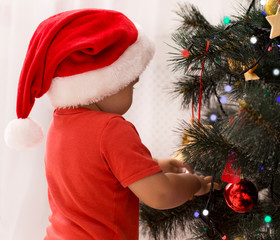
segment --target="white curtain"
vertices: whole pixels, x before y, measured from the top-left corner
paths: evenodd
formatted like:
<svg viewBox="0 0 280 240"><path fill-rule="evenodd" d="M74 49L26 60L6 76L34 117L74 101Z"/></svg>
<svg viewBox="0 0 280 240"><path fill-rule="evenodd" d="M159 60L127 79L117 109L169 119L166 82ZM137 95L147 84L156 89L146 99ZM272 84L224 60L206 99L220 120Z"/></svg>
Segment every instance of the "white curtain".
<svg viewBox="0 0 280 240"><path fill-rule="evenodd" d="M143 0L139 1L133 0L0 0L0 29L1 33L0 42L0 109L1 113L0 124L0 136L3 136L4 130L8 122L16 117L15 110L17 85L20 72L29 41L35 29L42 20L58 12L78 8L102 8L118 10L124 13L132 20L139 23L150 37L156 42L157 53L151 65L136 86L134 104L125 117L135 124L143 141L155 157L159 158L172 156L180 143L178 135L174 132L182 119L188 120L190 116L189 112L180 109L180 99L174 100L171 91L171 82L175 81L175 77L168 65L168 52L172 50L166 43L172 44L170 36L179 23L177 15L173 12L178 9L178 0ZM38 240L43 239L48 221L49 210L47 196L47 186L44 171L44 143L36 149L26 152L16 152L7 148L2 137L0 137L0 240ZM189 1L198 6L211 22L220 21L223 16L235 10L233 6L237 1L209 0ZM46 97L37 100L30 116L41 124L46 133L51 118L53 110ZM139 239L145 239L141 235Z"/></svg>

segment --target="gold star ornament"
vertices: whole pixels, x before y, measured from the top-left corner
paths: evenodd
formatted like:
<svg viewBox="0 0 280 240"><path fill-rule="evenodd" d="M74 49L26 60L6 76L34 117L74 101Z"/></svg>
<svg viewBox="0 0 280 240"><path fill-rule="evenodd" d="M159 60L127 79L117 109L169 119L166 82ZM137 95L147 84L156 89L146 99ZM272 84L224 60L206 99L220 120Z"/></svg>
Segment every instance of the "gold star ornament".
<svg viewBox="0 0 280 240"><path fill-rule="evenodd" d="M280 36L280 7L278 7L278 9L275 15L267 16L266 18L267 20L270 24L272 28L271 27L270 39L272 39L276 37Z"/></svg>
<svg viewBox="0 0 280 240"><path fill-rule="evenodd" d="M255 66L247 71L248 72L244 73L245 81L255 80L259 80L260 79L259 76L257 76L254 72L257 67L257 65ZM245 66L244 69L246 69Z"/></svg>

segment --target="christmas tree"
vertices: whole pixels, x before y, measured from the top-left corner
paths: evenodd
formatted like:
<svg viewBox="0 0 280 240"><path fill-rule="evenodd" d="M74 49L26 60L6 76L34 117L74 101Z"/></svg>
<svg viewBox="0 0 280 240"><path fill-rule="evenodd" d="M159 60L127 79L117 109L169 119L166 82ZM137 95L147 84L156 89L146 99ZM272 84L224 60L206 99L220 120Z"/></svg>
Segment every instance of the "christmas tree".
<svg viewBox="0 0 280 240"><path fill-rule="evenodd" d="M156 210L142 204L140 211L142 225L153 239L175 239L177 231L187 232L191 233L194 239L206 240L210 239L217 240L225 239L232 240L262 240L280 240L280 173L279 169L280 149L280 13L278 0L267 0L265 1L250 1L246 7L241 7L235 16L222 18L220 24L214 26L210 24L195 6L187 4L179 6L178 14L181 20L181 24L172 36L174 42L170 56L170 61L175 72L180 72L181 76L174 84L174 92L181 97L183 107L192 112L192 122L183 122L179 130L182 136L182 144L176 155L193 167L195 172L202 175L212 175L214 181L221 183L224 188L220 191L215 191L211 189L209 194L195 198L176 208L168 210Z"/></svg>

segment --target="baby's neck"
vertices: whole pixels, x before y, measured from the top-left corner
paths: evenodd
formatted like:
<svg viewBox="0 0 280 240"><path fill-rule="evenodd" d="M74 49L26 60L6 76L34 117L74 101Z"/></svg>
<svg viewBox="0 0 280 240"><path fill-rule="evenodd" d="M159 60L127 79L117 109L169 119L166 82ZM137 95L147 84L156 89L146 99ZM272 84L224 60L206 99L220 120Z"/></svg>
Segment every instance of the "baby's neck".
<svg viewBox="0 0 280 240"><path fill-rule="evenodd" d="M94 103L87 105L79 105L79 107L81 107L89 109L95 111L101 111L101 109Z"/></svg>

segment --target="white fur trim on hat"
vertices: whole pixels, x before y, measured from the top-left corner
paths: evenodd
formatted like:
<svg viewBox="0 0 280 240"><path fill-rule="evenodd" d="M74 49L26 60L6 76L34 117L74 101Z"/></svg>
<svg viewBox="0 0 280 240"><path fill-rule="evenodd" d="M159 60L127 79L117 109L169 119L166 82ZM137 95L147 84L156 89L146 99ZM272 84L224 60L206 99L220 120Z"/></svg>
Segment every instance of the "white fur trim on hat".
<svg viewBox="0 0 280 240"><path fill-rule="evenodd" d="M66 107L72 107L80 105L85 105L99 101L106 97L114 94L124 88L139 77L146 67L154 55L155 49L154 45L137 25L138 33L138 37L135 43L128 47L124 53L114 62L110 65L99 69L71 76L63 77L55 77L52 81L48 94L51 104L55 107L65 108Z"/></svg>
<svg viewBox="0 0 280 240"><path fill-rule="evenodd" d="M13 149L20 150L27 150L31 148L35 147L41 143L44 137L44 134L41 127L33 120L28 118L26 119L16 119L11 121L7 126L4 133L5 141L8 146Z"/></svg>

